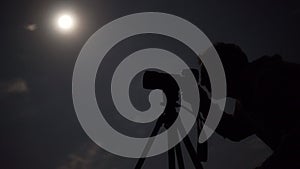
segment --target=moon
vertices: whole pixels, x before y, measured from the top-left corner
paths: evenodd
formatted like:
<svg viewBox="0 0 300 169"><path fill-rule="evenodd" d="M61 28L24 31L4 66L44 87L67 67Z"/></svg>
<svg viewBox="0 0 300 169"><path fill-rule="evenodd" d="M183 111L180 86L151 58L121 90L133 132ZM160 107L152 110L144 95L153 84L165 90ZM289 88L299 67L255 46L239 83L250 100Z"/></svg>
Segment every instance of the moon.
<svg viewBox="0 0 300 169"><path fill-rule="evenodd" d="M57 20L57 22L58 28L59 28L64 31L68 31L74 28L74 19L71 15L67 14L62 14L64 15L59 16Z"/></svg>

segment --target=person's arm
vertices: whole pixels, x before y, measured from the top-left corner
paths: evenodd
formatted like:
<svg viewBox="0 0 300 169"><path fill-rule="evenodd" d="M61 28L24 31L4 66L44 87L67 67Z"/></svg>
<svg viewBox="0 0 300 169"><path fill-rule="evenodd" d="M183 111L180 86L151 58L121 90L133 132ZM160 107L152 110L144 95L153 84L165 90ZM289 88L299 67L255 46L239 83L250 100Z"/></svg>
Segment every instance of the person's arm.
<svg viewBox="0 0 300 169"><path fill-rule="evenodd" d="M244 111L240 102L236 100L235 109L233 115L231 114L227 114L225 111L223 114L219 124L216 130L217 133L224 137L229 139L233 141L240 141L245 138L253 134L254 134L254 130L249 120L246 116L247 113L242 111ZM211 105L211 100L210 91L204 86L200 85L199 88L201 104L200 105L200 111L203 116L203 119L206 119Z"/></svg>
<svg viewBox="0 0 300 169"><path fill-rule="evenodd" d="M235 111L233 115L224 112L221 120L216 130L217 133L224 137L229 139L233 141L240 141L254 134L254 129L245 114L247 113L245 112L243 112L243 110L238 102L237 101Z"/></svg>
<svg viewBox="0 0 300 169"><path fill-rule="evenodd" d="M256 168L257 169L299 169L300 167L300 144L299 146L300 140L300 123L296 124L295 124L294 128L289 131L285 135L281 140L279 146L275 149L273 154L266 160L265 160L261 166Z"/></svg>

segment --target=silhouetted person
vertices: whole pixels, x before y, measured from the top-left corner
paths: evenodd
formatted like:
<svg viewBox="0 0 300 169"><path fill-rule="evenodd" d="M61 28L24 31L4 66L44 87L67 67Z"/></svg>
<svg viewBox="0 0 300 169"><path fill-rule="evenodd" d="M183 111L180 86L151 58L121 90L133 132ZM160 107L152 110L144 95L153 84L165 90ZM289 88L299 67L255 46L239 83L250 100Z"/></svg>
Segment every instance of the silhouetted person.
<svg viewBox="0 0 300 169"><path fill-rule="evenodd" d="M224 113L220 123L216 131L221 135L233 141L239 141L251 135L255 134L271 148L275 152L259 167L262 169L300 169L300 122L299 118L300 108L300 65L286 62L282 60L280 56L276 55L271 57L265 56L253 62L249 63L246 56L238 46L231 44L218 43L215 47L220 57L224 67L227 81L227 96L236 99L236 107L233 115ZM201 84L210 90L210 86L207 74L203 68L201 74Z"/></svg>

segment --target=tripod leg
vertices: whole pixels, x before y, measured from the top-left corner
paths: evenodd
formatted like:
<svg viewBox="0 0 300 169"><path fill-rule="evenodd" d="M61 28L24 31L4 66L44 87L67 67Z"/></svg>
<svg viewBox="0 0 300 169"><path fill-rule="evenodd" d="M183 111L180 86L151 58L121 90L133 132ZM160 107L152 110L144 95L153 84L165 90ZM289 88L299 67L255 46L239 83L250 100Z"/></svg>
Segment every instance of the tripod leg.
<svg viewBox="0 0 300 169"><path fill-rule="evenodd" d="M176 161L175 152L175 147L169 147L168 154L168 161L169 169L174 169L176 168L176 164L175 159ZM168 146L172 145L171 144L171 139L177 139L178 137L177 133L172 132L168 131Z"/></svg>
<svg viewBox="0 0 300 169"><path fill-rule="evenodd" d="M168 150L168 157L169 169L175 169L175 148L170 148L172 149Z"/></svg>
<svg viewBox="0 0 300 169"><path fill-rule="evenodd" d="M208 144L208 142L206 141L202 143L199 143L198 141L197 146L197 155L199 160L203 161L207 161L208 156L207 158Z"/></svg>
<svg viewBox="0 0 300 169"><path fill-rule="evenodd" d="M191 141L189 138L188 134L183 140L184 143L188 151L189 155L191 158L193 163L196 168L197 169L203 169L202 165L200 161L201 160L197 158L197 154L196 151L195 151ZM184 135L185 131L182 125L182 123L178 123L181 125L178 126L178 130L180 134L180 135Z"/></svg>
<svg viewBox="0 0 300 169"><path fill-rule="evenodd" d="M207 161L208 155L207 156L208 148L208 142L206 141L203 143L199 143L197 140L197 155L199 160L203 161ZM201 130L203 127L203 123L202 123L200 115L198 115L196 123L197 123L197 138L199 138L201 131Z"/></svg>
<svg viewBox="0 0 300 169"><path fill-rule="evenodd" d="M143 164L144 164L145 160L145 158L140 158L138 161L138 162L135 167L135 169L141 169Z"/></svg>
<svg viewBox="0 0 300 169"><path fill-rule="evenodd" d="M186 136L183 140L188 150L190 156L194 164L197 169L199 168L201 169L203 168L201 162L199 161L206 161L207 159L207 153L206 155L207 149L207 142L200 144L201 143L197 142L197 152L195 151L193 146L188 136ZM201 120L201 116L200 114L196 117L197 129L197 134L199 138L199 136L201 131L199 130L202 129ZM182 135L186 132L185 131L182 125L182 121L180 124L180 126L178 126L178 129L181 135ZM193 114L191 110L184 106L181 107L184 108L184 109L192 114Z"/></svg>
<svg viewBox="0 0 300 169"><path fill-rule="evenodd" d="M181 149L180 142L178 145L177 144L175 148L176 152L177 160L179 169L184 169L185 168L184 163L184 162Z"/></svg>
<svg viewBox="0 0 300 169"><path fill-rule="evenodd" d="M154 141L154 138L150 138L147 143L142 154L144 156L148 153ZM150 136L150 137L154 136L158 133L160 128L162 126L162 122L161 124L160 119L156 124ZM141 169L143 164L144 164L146 158L139 158L139 159L135 167L135 169Z"/></svg>
<svg viewBox="0 0 300 169"><path fill-rule="evenodd" d="M196 168L197 169L203 169L202 164L201 165L200 159L197 158L197 154L188 136L186 136L183 140L186 147L191 158L193 163Z"/></svg>

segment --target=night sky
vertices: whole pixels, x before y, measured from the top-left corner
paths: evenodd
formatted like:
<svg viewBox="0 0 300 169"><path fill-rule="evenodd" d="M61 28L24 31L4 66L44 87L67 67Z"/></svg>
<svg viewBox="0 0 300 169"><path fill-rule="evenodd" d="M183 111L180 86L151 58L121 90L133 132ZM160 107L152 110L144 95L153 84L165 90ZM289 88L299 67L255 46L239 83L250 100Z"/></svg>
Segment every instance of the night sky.
<svg viewBox="0 0 300 169"><path fill-rule="evenodd" d="M85 133L78 122L73 106L72 97L72 74L76 59L83 45L93 33L107 23L122 16L138 12L155 11L173 14L186 19L198 26L208 37L213 43L220 42L233 43L240 46L251 61L265 55L280 54L286 61L300 63L299 51L300 25L300 3L295 0L291 1L268 0L264 1L214 0L180 0L173 1L151 0L146 1L104 0L49 1L45 0L25 1L3 1L0 7L1 28L0 85L0 129L1 133L0 142L0 168L7 169L109 169L133 168L136 160L119 157L109 153L94 144ZM240 143L233 143L216 134L209 140L209 160L204 167L208 169L219 169L223 168L236 169L249 169L259 165L272 151L254 136L247 139ZM72 31L65 33L58 31L55 27L55 14L68 10L75 14L76 26ZM144 168L167 167L166 154L148 159Z"/></svg>

